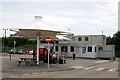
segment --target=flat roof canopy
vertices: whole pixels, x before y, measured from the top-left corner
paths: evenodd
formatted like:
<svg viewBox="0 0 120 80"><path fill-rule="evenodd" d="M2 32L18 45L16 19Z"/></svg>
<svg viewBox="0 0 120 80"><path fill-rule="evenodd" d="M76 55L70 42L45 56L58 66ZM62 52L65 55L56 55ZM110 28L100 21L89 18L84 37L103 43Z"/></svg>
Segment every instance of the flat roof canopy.
<svg viewBox="0 0 120 80"><path fill-rule="evenodd" d="M66 33L68 32L56 31L48 30L34 29L18 29L15 34L10 35L12 38L13 36L16 37L14 36L22 37L30 39L36 40L37 36L38 34L42 40L43 39L44 39L49 36L49 37L54 38L56 38L56 35L61 35L61 33ZM14 30L10 29L12 30L10 31L16 31Z"/></svg>

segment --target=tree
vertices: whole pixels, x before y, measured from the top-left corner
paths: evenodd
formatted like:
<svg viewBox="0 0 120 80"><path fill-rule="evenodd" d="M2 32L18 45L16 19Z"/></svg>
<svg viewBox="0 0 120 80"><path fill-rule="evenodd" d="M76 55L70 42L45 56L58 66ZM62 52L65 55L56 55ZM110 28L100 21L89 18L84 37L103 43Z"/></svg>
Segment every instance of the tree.
<svg viewBox="0 0 120 80"><path fill-rule="evenodd" d="M118 32L114 34L112 39L114 40L112 40L114 45L116 45L116 50L120 50L120 32Z"/></svg>
<svg viewBox="0 0 120 80"><path fill-rule="evenodd" d="M108 36L110 37L107 37L106 41L107 39L106 44L108 45L112 45L113 44L112 37Z"/></svg>
<svg viewBox="0 0 120 80"><path fill-rule="evenodd" d="M7 47L13 47L14 45L14 41L16 41L17 45L16 43L16 47L28 44L29 42L29 40L25 38L14 38L8 37L7 39L6 37L5 41L3 37L4 43Z"/></svg>
<svg viewBox="0 0 120 80"><path fill-rule="evenodd" d="M107 37L107 39L106 44L109 45L115 45L115 53L116 57L120 57L120 32L116 32L113 36L114 37L109 37L111 36Z"/></svg>
<svg viewBox="0 0 120 80"><path fill-rule="evenodd" d="M120 57L120 32L118 32L114 34L112 40L114 45L115 45L116 57Z"/></svg>

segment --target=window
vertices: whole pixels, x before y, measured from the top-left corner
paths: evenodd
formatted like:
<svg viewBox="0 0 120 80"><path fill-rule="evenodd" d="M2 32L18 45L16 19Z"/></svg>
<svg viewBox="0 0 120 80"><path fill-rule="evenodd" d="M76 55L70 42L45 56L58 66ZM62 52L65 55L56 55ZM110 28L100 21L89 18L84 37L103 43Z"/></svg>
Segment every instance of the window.
<svg viewBox="0 0 120 80"><path fill-rule="evenodd" d="M62 46L61 49L62 52L67 52L67 46Z"/></svg>
<svg viewBox="0 0 120 80"><path fill-rule="evenodd" d="M92 46L88 46L88 52L92 52Z"/></svg>
<svg viewBox="0 0 120 80"><path fill-rule="evenodd" d="M99 50L103 50L103 47L99 47Z"/></svg>
<svg viewBox="0 0 120 80"><path fill-rule="evenodd" d="M78 41L81 41L81 37L78 37Z"/></svg>
<svg viewBox="0 0 120 80"><path fill-rule="evenodd" d="M55 49L55 51L58 51L58 46L56 46Z"/></svg>
<svg viewBox="0 0 120 80"><path fill-rule="evenodd" d="M71 52L75 51L74 50L74 46L71 46L70 49Z"/></svg>
<svg viewBox="0 0 120 80"><path fill-rule="evenodd" d="M95 53L96 51L96 46L95 48Z"/></svg>
<svg viewBox="0 0 120 80"><path fill-rule="evenodd" d="M88 41L88 37L85 37L85 41Z"/></svg>

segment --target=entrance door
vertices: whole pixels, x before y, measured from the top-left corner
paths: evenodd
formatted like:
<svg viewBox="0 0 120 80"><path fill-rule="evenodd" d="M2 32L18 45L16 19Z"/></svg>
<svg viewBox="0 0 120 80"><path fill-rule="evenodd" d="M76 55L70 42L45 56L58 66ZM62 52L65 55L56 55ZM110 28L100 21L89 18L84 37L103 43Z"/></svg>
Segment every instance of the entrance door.
<svg viewBox="0 0 120 80"><path fill-rule="evenodd" d="M80 55L80 47L78 46L75 47L76 57L79 57Z"/></svg>

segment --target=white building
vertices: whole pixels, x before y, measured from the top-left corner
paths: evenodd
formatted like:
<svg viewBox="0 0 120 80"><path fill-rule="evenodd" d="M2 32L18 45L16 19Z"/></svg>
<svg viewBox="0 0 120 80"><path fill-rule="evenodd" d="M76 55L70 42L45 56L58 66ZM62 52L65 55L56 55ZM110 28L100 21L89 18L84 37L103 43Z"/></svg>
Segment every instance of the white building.
<svg viewBox="0 0 120 80"><path fill-rule="evenodd" d="M75 35L77 36L71 35L73 36L65 36L71 39L70 41L60 41L56 46L56 51L58 51L59 55L64 55L66 57L72 57L72 52L74 51L76 53L76 57L80 57L95 58L102 58L100 57L109 58L113 58L115 57L114 52L114 45L106 45L106 36L104 35Z"/></svg>

